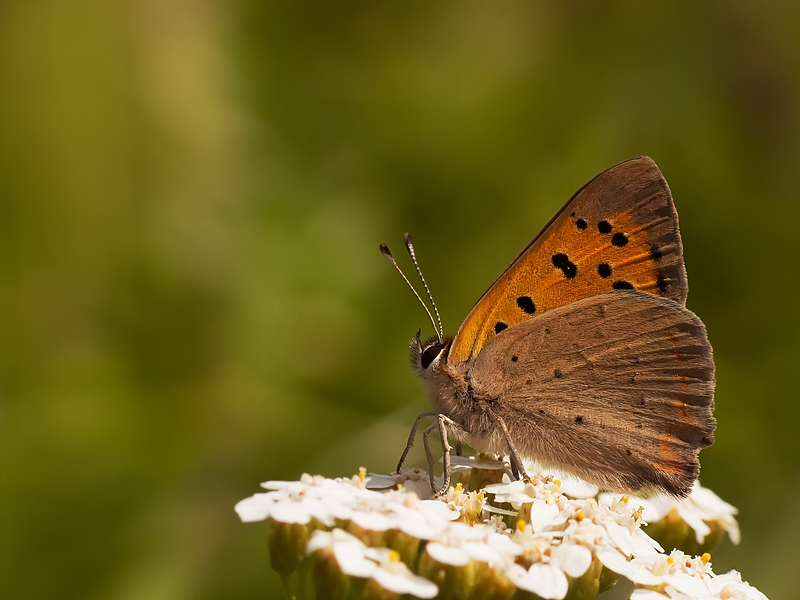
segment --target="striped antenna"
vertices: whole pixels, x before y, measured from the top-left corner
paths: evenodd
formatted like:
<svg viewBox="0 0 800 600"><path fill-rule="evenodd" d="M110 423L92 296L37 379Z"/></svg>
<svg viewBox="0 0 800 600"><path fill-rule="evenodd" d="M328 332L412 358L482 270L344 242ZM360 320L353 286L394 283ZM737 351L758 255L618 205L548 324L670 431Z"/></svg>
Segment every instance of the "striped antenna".
<svg viewBox="0 0 800 600"><path fill-rule="evenodd" d="M419 294L410 282L397 264L389 249L385 244L381 243L380 248L381 252L388 262L393 266L416 296L418 300L425 310L430 320L440 342L443 342L443 335L437 327L437 323L434 319L429 309ZM413 247L409 250L412 254L413 259ZM410 239L408 239L407 244L410 243ZM436 312L436 307L434 303L434 309ZM417 265L417 269L419 272L419 268ZM429 298L430 296L430 292L428 292ZM414 260L415 264L416 266L416 260Z"/></svg>
<svg viewBox="0 0 800 600"><path fill-rule="evenodd" d="M412 241L409 233L404 233L404 242L414 264L429 299L435 312L439 328L437 332L440 341L442 341L444 334L442 323L439 312L417 260L416 257Z"/></svg>

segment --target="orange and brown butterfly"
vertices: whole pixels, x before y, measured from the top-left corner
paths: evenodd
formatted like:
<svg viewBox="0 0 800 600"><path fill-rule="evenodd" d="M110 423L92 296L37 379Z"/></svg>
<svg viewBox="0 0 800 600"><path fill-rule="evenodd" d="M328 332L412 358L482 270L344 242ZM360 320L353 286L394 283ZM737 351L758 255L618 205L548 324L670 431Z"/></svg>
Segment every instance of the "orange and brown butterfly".
<svg viewBox="0 0 800 600"><path fill-rule="evenodd" d="M435 337L422 343L418 334L411 344L412 364L424 383L435 412L420 414L437 418L425 434L438 427L445 450L445 489L450 476L448 434L480 451L509 455L514 473L526 478L522 456L579 476L606 489L623 492L654 491L685 498L699 473L698 451L712 444L715 425L713 416L714 362L703 322L685 307L688 289L677 216L668 185L654 162L645 156L609 168L580 189L479 300L452 340L443 336L440 319ZM418 417L398 471L412 443ZM397 267L385 245L380 246L385 255ZM407 235L406 246L415 260L413 247Z"/></svg>

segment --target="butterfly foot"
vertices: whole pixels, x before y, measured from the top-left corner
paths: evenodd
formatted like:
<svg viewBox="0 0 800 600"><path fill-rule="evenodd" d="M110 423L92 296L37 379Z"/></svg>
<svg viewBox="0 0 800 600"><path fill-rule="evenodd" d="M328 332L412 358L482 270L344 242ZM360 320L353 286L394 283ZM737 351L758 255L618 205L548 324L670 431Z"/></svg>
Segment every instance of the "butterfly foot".
<svg viewBox="0 0 800 600"><path fill-rule="evenodd" d="M434 493L432 497L432 499L437 500L441 499L446 498L448 492L450 488L449 483L448 483L439 490Z"/></svg>

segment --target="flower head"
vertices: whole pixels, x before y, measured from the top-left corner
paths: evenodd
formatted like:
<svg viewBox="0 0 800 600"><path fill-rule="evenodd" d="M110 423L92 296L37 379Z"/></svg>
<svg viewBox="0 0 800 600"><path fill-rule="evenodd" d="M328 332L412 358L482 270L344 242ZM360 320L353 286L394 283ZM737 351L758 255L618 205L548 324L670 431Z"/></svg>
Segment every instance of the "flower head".
<svg viewBox="0 0 800 600"><path fill-rule="evenodd" d="M430 499L430 476L416 468L388 476L360 473L352 478L330 479L306 475L296 482L268 482L263 485L267 490L242 501L235 507L243 521L270 520L273 524L270 546L272 564L293 594L322 585L334 596L377 597L405 594L416 596L510 598L519 589L549 600L593 597L622 575L635 583L634 600L729 598L740 600L766 600L760 592L742 581L737 572L716 576L711 569L710 555L692 556L677 550L665 555L661 545L642 528L650 520L649 531L671 530L670 518L678 518L695 542L712 537L716 527L738 541L735 509L698 484L689 498L679 503L608 494L585 498L590 488L575 481L566 486L551 475L533 477L530 481L513 481L505 461L483 455L469 459L453 457L462 480L436 499Z"/></svg>

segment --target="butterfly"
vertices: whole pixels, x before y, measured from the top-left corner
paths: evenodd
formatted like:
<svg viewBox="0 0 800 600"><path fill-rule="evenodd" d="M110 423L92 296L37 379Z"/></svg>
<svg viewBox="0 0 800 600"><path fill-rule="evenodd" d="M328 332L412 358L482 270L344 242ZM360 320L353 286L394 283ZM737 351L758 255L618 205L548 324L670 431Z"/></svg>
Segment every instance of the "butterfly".
<svg viewBox="0 0 800 600"><path fill-rule="evenodd" d="M710 344L702 321L685 307L688 289L677 215L669 187L655 163L647 156L614 165L581 187L478 301L453 338L445 337L435 303L434 337L421 342L419 330L410 345L412 366L422 380L434 410L418 416L397 469L399 473L421 418L436 417L425 433L426 451L432 464L426 436L438 428L444 450L444 485L440 493L448 489L450 477L450 449L447 435L480 451L508 455L514 475L527 479L522 457L575 475L608 490L623 492L662 492L674 497L687 497L699 472L698 452L713 443L716 422L713 416L715 368ZM406 245L433 305L433 300L418 265L410 237L406 234ZM380 249L412 288L385 246Z"/></svg>

